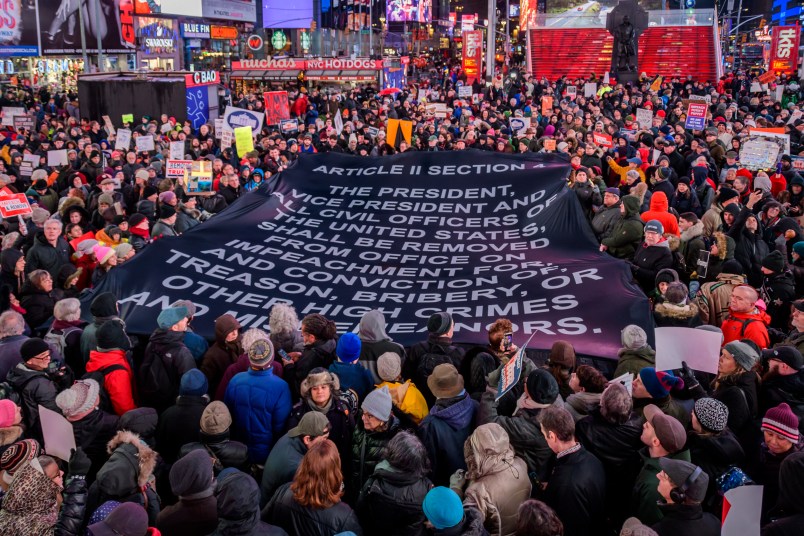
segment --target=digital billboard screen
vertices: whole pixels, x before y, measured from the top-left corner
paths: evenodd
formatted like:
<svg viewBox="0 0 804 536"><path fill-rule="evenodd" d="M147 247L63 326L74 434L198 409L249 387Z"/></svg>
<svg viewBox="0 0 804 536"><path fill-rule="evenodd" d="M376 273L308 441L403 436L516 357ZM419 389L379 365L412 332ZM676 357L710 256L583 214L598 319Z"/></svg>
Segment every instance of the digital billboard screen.
<svg viewBox="0 0 804 536"><path fill-rule="evenodd" d="M263 27L268 28L291 29L296 29L309 28L314 18L313 7L313 0L297 0L293 1L285 0L262 0L263 16Z"/></svg>
<svg viewBox="0 0 804 536"><path fill-rule="evenodd" d="M386 17L389 22L415 22L428 23L432 21L432 0L387 0L386 5Z"/></svg>

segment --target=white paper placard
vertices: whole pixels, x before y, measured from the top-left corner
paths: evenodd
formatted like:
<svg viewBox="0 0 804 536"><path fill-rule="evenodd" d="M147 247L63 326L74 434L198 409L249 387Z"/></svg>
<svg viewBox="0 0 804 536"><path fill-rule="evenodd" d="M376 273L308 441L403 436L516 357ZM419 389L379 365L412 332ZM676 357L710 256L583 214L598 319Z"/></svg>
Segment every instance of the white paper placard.
<svg viewBox="0 0 804 536"><path fill-rule="evenodd" d="M722 339L722 334L693 328L677 327L661 327L655 329L656 357L656 369L664 371L682 368L682 361L686 362L691 369L709 373L717 373Z"/></svg>
<svg viewBox="0 0 804 536"><path fill-rule="evenodd" d="M131 130L127 129L118 129L116 135L115 150L122 151L128 151L130 147L131 136L132 134Z"/></svg>
<svg viewBox="0 0 804 536"><path fill-rule="evenodd" d="M172 141L170 144L170 159L176 160L180 160L184 158L184 153L185 143L182 141Z"/></svg>
<svg viewBox="0 0 804 536"><path fill-rule="evenodd" d="M59 413L39 405L38 407L40 420L44 442L44 450L48 455L57 457L65 461L69 461L72 450L76 448L74 433L72 424Z"/></svg>
<svg viewBox="0 0 804 536"><path fill-rule="evenodd" d="M55 150L47 152L47 165L50 167L57 167L68 164L68 158L66 148L61 150Z"/></svg>
<svg viewBox="0 0 804 536"><path fill-rule="evenodd" d="M137 137L136 144L137 152L142 152L153 151L155 147L154 140L153 136L147 135Z"/></svg>

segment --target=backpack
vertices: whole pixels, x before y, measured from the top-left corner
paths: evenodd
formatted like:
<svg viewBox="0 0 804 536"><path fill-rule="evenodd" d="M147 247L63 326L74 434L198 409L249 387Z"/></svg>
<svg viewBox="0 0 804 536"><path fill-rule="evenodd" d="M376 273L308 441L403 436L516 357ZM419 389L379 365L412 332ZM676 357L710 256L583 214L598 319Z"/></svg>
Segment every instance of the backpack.
<svg viewBox="0 0 804 536"><path fill-rule="evenodd" d="M99 408L105 412L111 414L115 414L115 411L109 395L105 387L105 378L109 373L120 370L127 370L124 366L119 364L115 364L92 372L88 372L81 377L82 380L91 379L97 382L100 387L99 395L100 397L100 401Z"/></svg>
<svg viewBox="0 0 804 536"><path fill-rule="evenodd" d="M19 407L21 407L22 399L19 392L15 389L12 385L5 381L0 382L0 400L8 399L15 403Z"/></svg>
<svg viewBox="0 0 804 536"><path fill-rule="evenodd" d="M428 377L432 374L434 369L439 365L444 364L452 364L450 357L444 347L439 344L431 344L428 350L420 359L417 368L417 372L418 380L425 383Z"/></svg>
<svg viewBox="0 0 804 536"><path fill-rule="evenodd" d="M144 403L151 407L158 408L167 408L174 402L173 398L174 386L178 387L178 381L173 381L164 361L166 356L161 345L151 343L147 349L139 372L138 383L139 392L142 397Z"/></svg>
<svg viewBox="0 0 804 536"><path fill-rule="evenodd" d="M66 340L69 334L80 330L81 328L71 326L63 330L56 329L52 328L47 332L43 338L44 341L54 347L58 348L59 352L61 356L66 356L66 350L67 344Z"/></svg>
<svg viewBox="0 0 804 536"><path fill-rule="evenodd" d="M758 320L753 318L743 319L734 318L729 314L724 320L732 320L741 323L742 326L740 332L740 338L744 338L746 330L748 325L753 322L757 322Z"/></svg>

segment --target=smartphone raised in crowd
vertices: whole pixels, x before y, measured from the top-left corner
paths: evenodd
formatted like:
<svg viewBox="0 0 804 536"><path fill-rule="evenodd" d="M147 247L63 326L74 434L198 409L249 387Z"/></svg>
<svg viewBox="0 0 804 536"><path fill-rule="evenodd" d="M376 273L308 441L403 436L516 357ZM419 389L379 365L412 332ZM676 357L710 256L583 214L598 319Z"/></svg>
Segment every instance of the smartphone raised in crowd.
<svg viewBox="0 0 804 536"><path fill-rule="evenodd" d="M503 345L504 351L508 351L512 347L512 343L513 333L511 332L506 332L504 335L503 341Z"/></svg>
<svg viewBox="0 0 804 536"><path fill-rule="evenodd" d="M291 361L291 359L287 353L284 349L279 349L278 352L280 356L283 361Z"/></svg>

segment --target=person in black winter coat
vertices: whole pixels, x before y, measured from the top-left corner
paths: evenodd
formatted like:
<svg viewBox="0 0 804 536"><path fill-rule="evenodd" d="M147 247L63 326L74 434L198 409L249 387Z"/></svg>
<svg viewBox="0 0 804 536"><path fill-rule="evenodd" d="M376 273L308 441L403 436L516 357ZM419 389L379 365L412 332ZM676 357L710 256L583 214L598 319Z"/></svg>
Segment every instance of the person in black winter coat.
<svg viewBox="0 0 804 536"><path fill-rule="evenodd" d="M756 287L760 286L763 278L761 264L769 252L768 245L763 238L763 229L758 217L751 211L750 200L749 206L743 207L734 221L728 232L728 236L735 240L734 258L743 266L743 273L747 275L749 284Z"/></svg>
<svg viewBox="0 0 804 536"><path fill-rule="evenodd" d="M574 435L575 423L570 413L562 407L552 406L543 411L540 416L541 429L550 447L557 456L553 470L548 479L543 501L554 509L564 524L564 536L589 536L605 534L605 471L600 461L577 442Z"/></svg>
<svg viewBox="0 0 804 536"><path fill-rule="evenodd" d="M790 455L782 464L779 481L779 497L776 508L772 514L774 520L762 528L761 536L798 536L804 533L804 504L801 499L804 494L804 453L800 452Z"/></svg>
<svg viewBox="0 0 804 536"><path fill-rule="evenodd" d="M35 270L29 274L28 279L22 288L20 302L21 307L25 309L26 313L24 315L27 323L37 332L46 331L46 328L42 329L48 320L52 318L55 305L57 300L52 295L54 280L46 270Z"/></svg>
<svg viewBox="0 0 804 536"><path fill-rule="evenodd" d="M203 451L195 451L177 462L170 468L169 477L172 493L179 498L178 502L161 510L157 519L157 527L164 536L206 536L216 529L218 522L216 497L214 495L214 487L213 464L209 454Z"/></svg>
<svg viewBox="0 0 804 536"><path fill-rule="evenodd" d="M691 212L700 218L704 212L697 195L696 192L690 189L690 185L691 181L689 177L684 176L679 179L674 195L667 197L672 200L669 205L679 214L687 212Z"/></svg>
<svg viewBox="0 0 804 536"><path fill-rule="evenodd" d="M662 471L658 476L659 480L658 491L662 499L659 508L663 515L663 519L651 527L660 536L676 536L686 534L700 536L720 536L720 519L709 513L704 513L701 504L705 497L709 481L708 475L698 467L689 462L667 458L661 458L659 463Z"/></svg>
<svg viewBox="0 0 804 536"><path fill-rule="evenodd" d="M766 365L767 370L763 376L759 396L759 414L764 415L767 410L784 402L788 404L793 412L799 419L799 428L801 432L804 427L804 358L796 347L791 345L777 345L774 349L763 352L763 361Z"/></svg>
<svg viewBox="0 0 804 536"><path fill-rule="evenodd" d="M66 240L61 236L62 224L57 220L50 219L45 222L44 229L36 234L33 240L33 247L26 253L26 273L39 269L43 269L49 272L51 277L55 280L61 267L70 262L70 247Z"/></svg>
<svg viewBox="0 0 804 536"><path fill-rule="evenodd" d="M320 368L327 368L335 361L336 335L336 327L334 322L319 314L311 314L303 317L301 331L305 349L301 352L289 352L290 360L283 360L284 369L283 378L289 385L293 402L298 402L301 396L300 392L301 384L313 369Z"/></svg>
<svg viewBox="0 0 804 536"><path fill-rule="evenodd" d="M208 386L207 379L199 369L191 369L182 375L179 388L179 394L176 400L176 404L163 412L160 416L156 434L156 449L167 463L172 463L177 459L179 451L184 444L199 440L201 418L209 399L207 394Z"/></svg>
<svg viewBox="0 0 804 536"><path fill-rule="evenodd" d="M387 444L383 461L378 464L362 489L356 505L356 509L361 525L368 534L384 534L388 536L423 536L426 532L424 524L426 520L422 507L422 503L427 493L434 486L426 476L430 468L426 450L416 436L408 432L400 432Z"/></svg>
<svg viewBox="0 0 804 536"><path fill-rule="evenodd" d="M635 253L631 265L632 271L637 282L646 294L650 293L654 288L656 275L660 270L673 267L673 257L669 247L669 242L663 238L664 228L659 220L651 220L645 225L644 234L644 241Z"/></svg>
<svg viewBox="0 0 804 536"><path fill-rule="evenodd" d="M796 297L795 290L795 281L791 272L785 269L785 258L779 251L775 250L762 259L762 265L761 270L764 277L759 296L764 300L767 307L766 313L771 317L770 327L783 331L787 331L790 314L790 305Z"/></svg>
<svg viewBox="0 0 804 536"><path fill-rule="evenodd" d="M287 532L279 527L260 521L259 500L259 492L257 484L251 476L231 468L226 474L219 479L215 493L217 501L218 525L216 529L210 536L287 536Z"/></svg>
<svg viewBox="0 0 804 536"><path fill-rule="evenodd" d="M576 423L576 436L579 442L602 463L606 477L606 512L612 528L619 528L627 515L627 501L623 501L621 497L628 497L641 466L641 462L638 451L641 447L642 419L633 410L633 400L624 386L619 383L611 383L602 394L600 408L593 410L591 414Z"/></svg>
<svg viewBox="0 0 804 536"><path fill-rule="evenodd" d="M452 339L454 327L452 316L446 312L438 312L430 316L427 323L428 339L412 346L403 365L403 377L410 379L421 391L427 403L428 407L432 407L436 399L429 386L428 379L438 365L450 363L460 371L464 354L464 349L452 345Z"/></svg>
<svg viewBox="0 0 804 536"><path fill-rule="evenodd" d="M404 367L405 357L405 349L399 344L392 341L385 331L386 325L384 314L378 308L367 312L361 317L358 335L361 341L361 349L358 362L373 374L375 384L383 383L377 371L377 361L381 355L387 352L392 352L400 355L400 361Z"/></svg>
<svg viewBox="0 0 804 536"><path fill-rule="evenodd" d="M589 172L587 168L583 167L579 167L575 172L575 180L571 188L575 193L581 205L584 214L589 221L591 221L595 208L601 206L603 202L600 192L596 186L589 180Z"/></svg>
<svg viewBox="0 0 804 536"><path fill-rule="evenodd" d="M30 338L24 342L20 348L22 362L8 372L7 382L20 394L24 420L29 437L36 439L42 444L43 439L39 417L39 405L59 413L61 412L55 401L57 393L72 383L72 374L66 367L58 368L58 362L56 372L49 372L49 366L51 362L51 348L40 338Z"/></svg>

